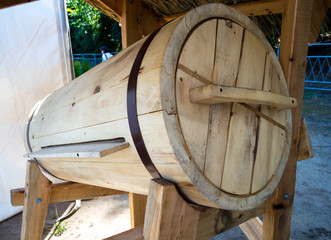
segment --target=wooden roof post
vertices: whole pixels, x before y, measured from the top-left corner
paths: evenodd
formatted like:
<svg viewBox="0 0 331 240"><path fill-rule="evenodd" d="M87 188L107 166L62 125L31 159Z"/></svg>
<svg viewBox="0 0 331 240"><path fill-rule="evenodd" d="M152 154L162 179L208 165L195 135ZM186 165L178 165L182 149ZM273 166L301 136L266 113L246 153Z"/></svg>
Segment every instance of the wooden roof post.
<svg viewBox="0 0 331 240"><path fill-rule="evenodd" d="M292 144L289 159L283 176L279 184L272 197L267 201L265 214L263 220L263 239L267 240L274 239L289 239L290 235L291 218L294 196L296 172L296 164L298 149L298 145L300 134L300 128L302 109L305 75L307 55L308 42L311 13L313 2L312 0L285 0L285 7L283 15L281 38L280 56L279 60L281 64L286 77L291 97L295 97L298 101L298 107L292 110L293 133L292 138Z"/></svg>
<svg viewBox="0 0 331 240"><path fill-rule="evenodd" d="M122 34L122 48L124 49L149 34L163 24L165 21L158 18L151 10L147 8L141 0L123 0L122 5L122 16L121 20Z"/></svg>

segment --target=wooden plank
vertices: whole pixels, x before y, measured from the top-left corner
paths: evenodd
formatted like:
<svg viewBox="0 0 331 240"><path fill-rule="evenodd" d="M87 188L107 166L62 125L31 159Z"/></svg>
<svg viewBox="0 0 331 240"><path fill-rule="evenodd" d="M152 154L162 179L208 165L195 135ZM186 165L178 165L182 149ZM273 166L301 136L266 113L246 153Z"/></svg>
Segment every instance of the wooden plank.
<svg viewBox="0 0 331 240"><path fill-rule="evenodd" d="M251 191L253 194L261 189L270 181L279 165L283 155L287 132L286 131L286 111L275 111L265 106L261 106L261 110L259 132L259 139L264 139L258 142L256 159L255 159ZM273 92L279 94L281 92L279 76L275 68L271 62L270 56L268 54L266 61L266 67L264 79L263 90ZM269 116L266 119L265 116Z"/></svg>
<svg viewBox="0 0 331 240"><path fill-rule="evenodd" d="M106 15L110 17L119 22L121 21L122 15L122 0L84 0L85 2L101 11L102 12Z"/></svg>
<svg viewBox="0 0 331 240"><path fill-rule="evenodd" d="M27 163L26 179L24 204L22 220L21 239L24 240L28 240L41 239L49 202L51 193L51 183L43 174L40 170L37 161L33 160L29 160Z"/></svg>
<svg viewBox="0 0 331 240"><path fill-rule="evenodd" d="M216 84L229 86L233 86L237 77L240 56L242 43L243 27L230 21L223 20L219 20L217 25L216 48L213 73L213 83ZM225 158L226 146L228 135L228 128L230 117L231 103L225 103L223 104L210 106L210 122L204 170L204 174L211 182L217 186L220 186L222 178Z"/></svg>
<svg viewBox="0 0 331 240"><path fill-rule="evenodd" d="M178 116L183 136L189 152L202 173L204 171L204 167L206 152L206 144L208 135L210 106L204 105L192 104L189 99L189 89L201 86L205 84L201 82L202 78L209 79L209 84L212 81L214 64L215 48L217 25L217 20L213 19L205 22L195 29L187 40L180 55L178 63L187 68L181 68L177 71L176 82L176 95ZM200 81L193 77L183 69L189 69L193 70L195 76L201 76ZM197 57L192 58L193 51Z"/></svg>
<svg viewBox="0 0 331 240"><path fill-rule="evenodd" d="M198 220L200 211L189 205L178 193L174 184L171 183L164 179L156 179L151 181L149 193L147 201L146 216L144 228L144 235L145 239L162 240L175 239L188 240L194 238L196 231L196 227Z"/></svg>
<svg viewBox="0 0 331 240"><path fill-rule="evenodd" d="M255 16L273 14L282 13L284 9L284 1L282 0L259 0L257 1L243 3L231 5L230 6L240 11L244 14L248 16ZM183 15L185 13L178 13L180 14L175 14L167 16L166 15L163 19L168 22ZM331 2L330 4L330 9L331 7Z"/></svg>
<svg viewBox="0 0 331 240"><path fill-rule="evenodd" d="M262 222L259 217L255 217L239 225L241 229L249 240L261 240L262 238Z"/></svg>
<svg viewBox="0 0 331 240"><path fill-rule="evenodd" d="M311 140L307 125L304 117L301 120L300 130L300 134L298 150L297 161L313 158L314 156Z"/></svg>
<svg viewBox="0 0 331 240"><path fill-rule="evenodd" d="M166 22L162 19L158 19L156 15L145 6L142 0L133 0L135 1L127 0L122 0L122 16L121 20L122 34L122 47L123 49L131 45L145 36L149 35L151 33L159 27L163 25Z"/></svg>
<svg viewBox="0 0 331 240"><path fill-rule="evenodd" d="M327 17L329 22L330 22L330 20L328 16L328 9L325 2L327 1L323 0L314 0L313 2L313 6L311 18L309 34L309 42L311 43L315 43L321 30L321 28L325 18Z"/></svg>
<svg viewBox="0 0 331 240"><path fill-rule="evenodd" d="M284 1L282 0L266 0L262 1L258 1L242 3L234 5L230 5L240 11L244 14L248 16L253 16L264 15L282 13L284 9Z"/></svg>
<svg viewBox="0 0 331 240"><path fill-rule="evenodd" d="M255 151L257 127L257 118L255 113L237 103L233 103L232 114L229 127L229 136L228 140L221 189L229 193L236 194L248 194L250 190L254 159L255 155ZM236 85L237 87L257 89L261 90L263 85L266 51L265 47L252 33L245 31L242 53L239 65L238 79Z"/></svg>
<svg viewBox="0 0 331 240"><path fill-rule="evenodd" d="M105 240L142 240L144 239L143 232L143 226L140 226L118 234L108 238L102 239Z"/></svg>
<svg viewBox="0 0 331 240"><path fill-rule="evenodd" d="M265 204L263 204L253 209L246 211L230 211L219 209L212 208L208 208L202 211L201 211L198 222L197 227L197 231L195 239L198 240L205 240L217 235L239 225L240 224L245 222L252 218L256 217L262 214L265 208Z"/></svg>
<svg viewBox="0 0 331 240"><path fill-rule="evenodd" d="M280 55L279 60L283 69L288 84L290 96L296 98L298 102L298 107L292 110L292 142L289 159L283 176L272 198L267 201L263 222L263 239L267 240L274 239L289 239L290 232L292 208L294 196L296 172L297 150L300 137L300 129L302 106L306 65L310 20L313 1L307 0L285 0L285 10L283 16L282 25Z"/></svg>
<svg viewBox="0 0 331 240"><path fill-rule="evenodd" d="M190 100L192 103L209 104L215 104L231 102L236 102L254 104L264 105L280 109L287 109L296 107L297 103L296 99L278 94L266 91L245 88L224 86L220 85L209 84L204 86L190 89Z"/></svg>
<svg viewBox="0 0 331 240"><path fill-rule="evenodd" d="M117 140L105 141L100 141L84 143L63 145L57 146L53 146L42 148L42 150L26 154L24 157L29 158L55 158L53 157L59 158L63 157L68 158L101 158L129 147L129 143L122 139Z"/></svg>
<svg viewBox="0 0 331 240"><path fill-rule="evenodd" d="M131 224L131 228L135 228L144 224L145 214L146 208L147 196L145 195L135 194L130 192L129 194L130 214Z"/></svg>
<svg viewBox="0 0 331 240"><path fill-rule="evenodd" d="M27 3L34 1L37 1L35 0L1 0L0 3L0 9L1 9L14 6L17 5Z"/></svg>
<svg viewBox="0 0 331 240"><path fill-rule="evenodd" d="M72 201L82 199L88 199L114 195L126 194L126 192L116 190L112 189L77 183L68 182L68 183L53 184L51 187L50 203L56 203L61 202ZM23 206L24 202L25 188L19 188L17 189L12 189L10 193L11 193L11 202L12 206Z"/></svg>

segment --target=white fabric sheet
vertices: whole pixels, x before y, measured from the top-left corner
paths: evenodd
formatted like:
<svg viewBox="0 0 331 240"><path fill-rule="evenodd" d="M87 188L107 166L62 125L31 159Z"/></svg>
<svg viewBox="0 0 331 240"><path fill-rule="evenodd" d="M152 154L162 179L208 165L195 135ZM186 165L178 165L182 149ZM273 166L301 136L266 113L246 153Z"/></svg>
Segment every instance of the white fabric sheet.
<svg viewBox="0 0 331 240"><path fill-rule="evenodd" d="M41 0L0 10L0 126L0 221L1 221L21 211L23 207L12 207L10 203L10 189L24 187L25 177L26 172L25 169L27 160L22 157L26 152L23 140L23 128L28 116L29 112L38 101L61 86L68 80L68 76L66 64L63 58L65 54L63 39L61 29L59 26L59 0Z"/></svg>

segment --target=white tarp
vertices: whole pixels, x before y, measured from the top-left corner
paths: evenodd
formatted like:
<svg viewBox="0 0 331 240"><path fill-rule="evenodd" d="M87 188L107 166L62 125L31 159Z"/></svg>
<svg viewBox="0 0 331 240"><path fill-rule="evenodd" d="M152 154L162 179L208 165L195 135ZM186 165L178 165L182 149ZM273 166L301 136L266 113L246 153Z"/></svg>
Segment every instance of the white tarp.
<svg viewBox="0 0 331 240"><path fill-rule="evenodd" d="M12 207L10 203L10 189L24 187L26 159L22 157L26 152L23 140L23 128L29 113L37 101L41 99L71 79L70 65L67 60L68 54L68 42L66 25L64 19L65 13L64 8L65 4L64 0L42 0L0 10L0 128L0 221L1 221L21 211L23 207Z"/></svg>

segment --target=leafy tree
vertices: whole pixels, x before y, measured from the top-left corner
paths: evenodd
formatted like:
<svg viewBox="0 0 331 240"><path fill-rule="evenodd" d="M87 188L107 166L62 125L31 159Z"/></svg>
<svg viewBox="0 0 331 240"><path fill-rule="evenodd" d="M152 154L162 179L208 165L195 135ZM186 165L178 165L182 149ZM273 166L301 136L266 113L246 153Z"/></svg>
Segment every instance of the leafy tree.
<svg viewBox="0 0 331 240"><path fill-rule="evenodd" d="M91 6L82 0L67 0L67 8L70 30L72 48L74 53L100 53L100 48L103 44L107 46L113 51L121 51L121 31L118 23L95 8Z"/></svg>

